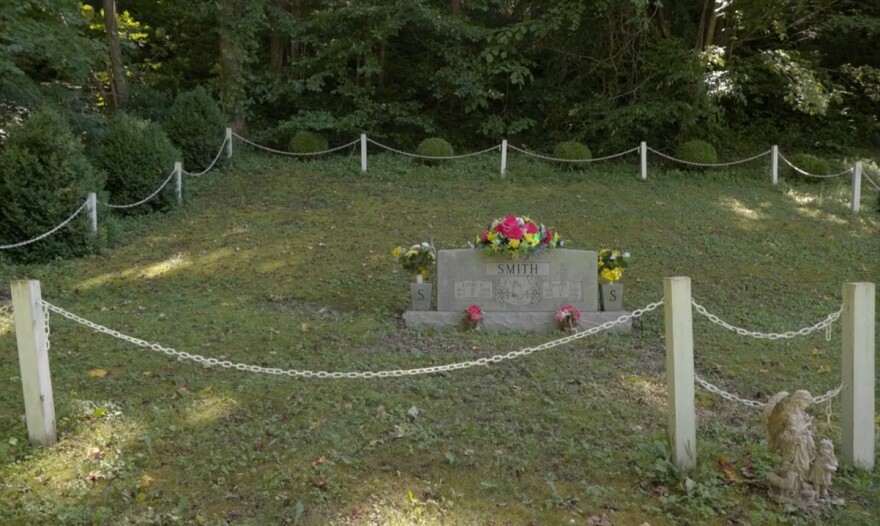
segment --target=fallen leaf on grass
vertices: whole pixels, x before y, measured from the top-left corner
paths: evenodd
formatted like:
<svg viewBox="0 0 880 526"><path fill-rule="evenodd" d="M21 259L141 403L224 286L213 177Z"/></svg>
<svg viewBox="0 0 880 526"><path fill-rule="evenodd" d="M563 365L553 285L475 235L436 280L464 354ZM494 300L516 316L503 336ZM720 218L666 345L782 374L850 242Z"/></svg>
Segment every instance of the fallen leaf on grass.
<svg viewBox="0 0 880 526"><path fill-rule="evenodd" d="M720 466L726 483L732 483L736 481L736 471L734 467L727 457L722 456L717 460Z"/></svg>
<svg viewBox="0 0 880 526"><path fill-rule="evenodd" d="M607 514L604 513L600 515L595 515L588 518L586 522L587 526L612 526L610 519Z"/></svg>
<svg viewBox="0 0 880 526"><path fill-rule="evenodd" d="M311 329L311 325L308 323L302 323L301 326L301 331L303 332L307 332Z"/></svg>
<svg viewBox="0 0 880 526"><path fill-rule="evenodd" d="M324 463L326 461L326 457L322 455L314 461L313 460L312 467L316 467L317 466Z"/></svg>
<svg viewBox="0 0 880 526"><path fill-rule="evenodd" d="M748 479L754 479L755 477L751 461L748 457L742 459L743 468L741 468L741 472L744 477Z"/></svg>
<svg viewBox="0 0 880 526"><path fill-rule="evenodd" d="M103 474L99 471L91 471L86 475L85 480L90 482L94 482L96 481L105 479L105 475Z"/></svg>
<svg viewBox="0 0 880 526"><path fill-rule="evenodd" d="M104 458L105 452L97 447L91 447L87 449L87 457L92 460L98 461Z"/></svg>
<svg viewBox="0 0 880 526"><path fill-rule="evenodd" d="M103 369L95 369L88 372L90 377L102 378L106 376L109 372Z"/></svg>
<svg viewBox="0 0 880 526"><path fill-rule="evenodd" d="M151 487L155 479L148 474L144 474L140 479L138 483L137 488L141 490Z"/></svg>

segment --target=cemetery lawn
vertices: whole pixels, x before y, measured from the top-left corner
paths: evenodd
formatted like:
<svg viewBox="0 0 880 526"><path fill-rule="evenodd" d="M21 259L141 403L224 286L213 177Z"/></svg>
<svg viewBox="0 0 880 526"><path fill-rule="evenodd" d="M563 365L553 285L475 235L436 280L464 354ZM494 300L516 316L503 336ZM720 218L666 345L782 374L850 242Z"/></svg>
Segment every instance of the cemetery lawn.
<svg viewBox="0 0 880 526"><path fill-rule="evenodd" d="M422 377L362 380L291 379L201 366L145 350L52 315L50 352L59 443L45 450L28 445L14 335L9 318L0 315L0 524L506 525L875 524L880 511L880 467L870 474L842 465L831 491L846 503L814 513L787 512L766 498L765 474L778 459L767 452L760 412L697 389L699 466L686 480L670 463L666 448L665 357L662 308L645 316L631 335L592 337L495 366ZM393 247L427 240L444 249L465 247L493 218L510 213L525 214L558 230L572 248L620 247L633 255L625 276L624 305L631 310L661 299L664 276L691 276L694 299L732 324L769 333L811 326L841 306L844 281L880 281L880 223L875 192L865 185L860 215L850 214L848 181L770 184L767 158L742 168L713 172L674 170L652 162L648 181L638 181L638 163L599 163L585 171L560 169L513 156L507 178L499 178L497 154L431 167L397 157L371 156L369 172L361 176L355 156L300 163L238 150L233 163L187 184L184 207L167 214L121 219L118 246L98 256L37 266L0 266L0 279L39 278L45 300L112 329L194 354L285 369L374 370L421 367L491 356L558 338L562 333L528 334L446 333L406 330L402 323L410 281L390 255ZM761 402L777 391L807 388L816 396L840 384L840 329L790 340L770 341L739 337L694 314L696 372L721 388ZM839 399L813 410L818 438L833 437L840 458Z"/></svg>

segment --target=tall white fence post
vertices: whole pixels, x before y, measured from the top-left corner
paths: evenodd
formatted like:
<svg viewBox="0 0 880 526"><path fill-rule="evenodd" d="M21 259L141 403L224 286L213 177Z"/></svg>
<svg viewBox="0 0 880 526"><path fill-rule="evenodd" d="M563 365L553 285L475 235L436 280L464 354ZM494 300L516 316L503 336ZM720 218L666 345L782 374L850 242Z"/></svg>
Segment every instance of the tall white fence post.
<svg viewBox="0 0 880 526"><path fill-rule="evenodd" d="M505 177L507 162L507 152L508 140L504 139L501 146L501 160L500 173L501 177Z"/></svg>
<svg viewBox="0 0 880 526"><path fill-rule="evenodd" d="M57 442L57 437L54 405L48 354L47 321L42 307L40 282L35 280L20 280L11 282L11 290L22 385L24 397L27 428L30 442L34 445L49 446Z"/></svg>
<svg viewBox="0 0 880 526"><path fill-rule="evenodd" d="M778 145L772 145L771 166L771 180L773 185L777 185L778 183L779 152Z"/></svg>
<svg viewBox="0 0 880 526"><path fill-rule="evenodd" d="M90 231L92 235L97 235L97 204L96 193L90 192L87 197L87 204L86 206L89 217Z"/></svg>
<svg viewBox="0 0 880 526"><path fill-rule="evenodd" d="M842 377L843 389L841 394L842 414L842 455L845 460L855 466L870 470L874 468L875 422L875 283L845 283L843 288L842 339Z"/></svg>
<svg viewBox="0 0 880 526"><path fill-rule="evenodd" d="M691 283L689 277L666 277L664 282L665 339L666 347L666 367L669 417L668 430L673 462L681 471L686 472L696 467L697 458L693 347L693 328L691 294Z"/></svg>
<svg viewBox="0 0 880 526"><path fill-rule="evenodd" d="M227 127L225 134L226 156L227 158L231 158L233 154L233 132L232 128Z"/></svg>
<svg viewBox="0 0 880 526"><path fill-rule="evenodd" d="M640 145L641 167L641 179L646 181L647 177L647 145L645 141L642 141Z"/></svg>
<svg viewBox="0 0 880 526"><path fill-rule="evenodd" d="M178 161L174 163L174 169L175 191L178 204L182 204L182 162Z"/></svg>
<svg viewBox="0 0 880 526"><path fill-rule="evenodd" d="M853 213L858 213L860 209L861 191L862 165L862 161L857 161L855 164L852 177L852 204L851 208Z"/></svg>
<svg viewBox="0 0 880 526"><path fill-rule="evenodd" d="M367 134L361 134L361 140L360 138L361 146L361 172L366 174L367 170Z"/></svg>

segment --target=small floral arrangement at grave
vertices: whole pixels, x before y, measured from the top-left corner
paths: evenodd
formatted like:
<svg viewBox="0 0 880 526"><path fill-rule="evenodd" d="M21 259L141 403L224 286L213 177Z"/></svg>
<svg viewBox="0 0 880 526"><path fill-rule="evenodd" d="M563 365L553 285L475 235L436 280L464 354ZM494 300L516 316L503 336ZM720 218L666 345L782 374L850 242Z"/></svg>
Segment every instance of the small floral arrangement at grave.
<svg viewBox="0 0 880 526"><path fill-rule="evenodd" d="M434 247L426 241L421 243L413 245L405 250L399 246L393 249L392 254L406 271L416 275L418 282L427 277L429 267L436 262L436 255Z"/></svg>
<svg viewBox="0 0 880 526"><path fill-rule="evenodd" d="M598 251L598 271L600 279L606 283L613 283L621 279L624 270L627 266L630 255L628 252L622 252L617 249L611 249L605 248Z"/></svg>
<svg viewBox="0 0 880 526"><path fill-rule="evenodd" d="M580 311L575 307L571 305L563 305L555 314L555 318L564 330L571 331L577 326L581 315Z"/></svg>
<svg viewBox="0 0 880 526"><path fill-rule="evenodd" d="M501 218L496 219L484 230L476 241L477 245L482 247L487 254L503 254L515 259L529 255L546 249L562 247L563 243L558 233L553 230L535 222L526 216L507 215Z"/></svg>
<svg viewBox="0 0 880 526"><path fill-rule="evenodd" d="M479 306L475 304L469 306L466 310L466 314L465 318L470 328L475 330L479 328L483 318L483 314Z"/></svg>

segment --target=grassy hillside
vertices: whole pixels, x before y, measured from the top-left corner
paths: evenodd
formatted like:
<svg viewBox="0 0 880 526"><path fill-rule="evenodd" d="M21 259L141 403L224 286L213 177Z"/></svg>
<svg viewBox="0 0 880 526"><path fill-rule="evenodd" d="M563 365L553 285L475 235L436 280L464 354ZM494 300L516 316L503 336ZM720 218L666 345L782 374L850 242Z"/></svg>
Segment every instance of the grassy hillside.
<svg viewBox="0 0 880 526"><path fill-rule="evenodd" d="M766 451L760 413L697 390L699 466L686 485L666 455L665 358L662 309L645 316L632 335L592 337L500 365L426 377L376 380L296 380L181 363L52 316L51 359L60 444L36 450L27 444L15 343L9 318L0 318L0 524L445 524L466 525L587 524L590 517L606 514L614 524L874 524L880 505L880 470L868 474L841 467L832 490L847 503L817 514L788 513L766 499L764 476L777 460ZM690 275L696 300L732 324L777 333L813 324L840 307L844 281L880 281L880 224L874 192L865 191L862 214L851 215L846 181L771 186L766 159L741 169L714 172L680 171L653 162L648 181L638 181L636 163L601 163L585 171L561 170L513 156L507 178L497 176L497 155L429 167L397 157L372 157L368 175L360 175L354 157L302 162L239 152L233 164L188 184L185 208L167 214L123 221L121 245L97 257L30 267L0 267L0 281L24 277L41 280L45 300L112 329L194 354L287 369L374 370L435 365L497 354L556 338L561 334L432 333L403 329L409 279L390 257L393 246L431 239L438 248L461 248L494 218L507 213L527 214L559 230L571 248L621 247L633 255L623 282L626 308L635 309L661 298L663 276ZM778 390L808 389L818 395L840 383L840 330L782 342L741 338L695 316L695 360L698 373L722 388L762 402ZM839 441L839 401L813 410L818 435Z"/></svg>

